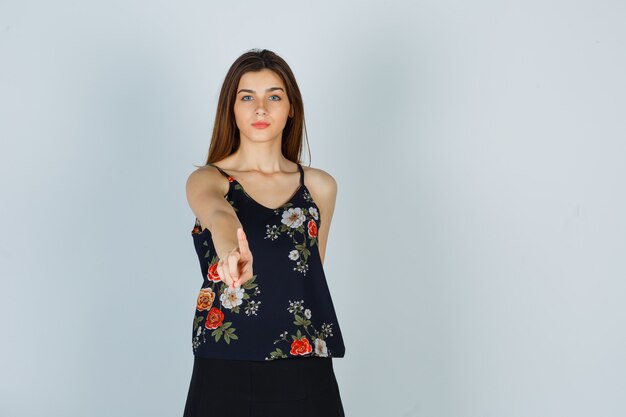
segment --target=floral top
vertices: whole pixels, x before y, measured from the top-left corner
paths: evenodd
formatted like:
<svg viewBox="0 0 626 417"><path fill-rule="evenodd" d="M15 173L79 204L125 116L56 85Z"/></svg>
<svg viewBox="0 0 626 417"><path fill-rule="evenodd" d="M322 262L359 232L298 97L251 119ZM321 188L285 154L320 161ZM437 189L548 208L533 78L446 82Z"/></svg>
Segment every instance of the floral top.
<svg viewBox="0 0 626 417"><path fill-rule="evenodd" d="M317 245L317 232L321 221L319 210L304 183L304 171L299 163L300 185L289 200L279 207L274 209L263 206L248 195L239 182L220 168L214 165L229 181L229 191L224 197L231 204L243 227L253 258L253 278L232 291L220 278L217 271L218 258L209 229L202 230L198 218L191 233L199 260L203 281L197 300L192 331L192 347L194 355L204 357L264 361L303 356L344 357L345 348Z"/></svg>

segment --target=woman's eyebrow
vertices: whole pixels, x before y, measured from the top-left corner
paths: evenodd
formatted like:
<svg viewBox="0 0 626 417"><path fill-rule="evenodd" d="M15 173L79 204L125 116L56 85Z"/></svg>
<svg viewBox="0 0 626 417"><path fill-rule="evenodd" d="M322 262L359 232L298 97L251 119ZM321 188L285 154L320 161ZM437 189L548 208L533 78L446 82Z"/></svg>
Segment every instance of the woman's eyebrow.
<svg viewBox="0 0 626 417"><path fill-rule="evenodd" d="M279 87L271 87L267 89L266 88L266 92L272 92L270 91L280 90L284 92L283 88ZM237 94L238 94L242 92L255 93L255 91L250 89L242 89L237 92Z"/></svg>

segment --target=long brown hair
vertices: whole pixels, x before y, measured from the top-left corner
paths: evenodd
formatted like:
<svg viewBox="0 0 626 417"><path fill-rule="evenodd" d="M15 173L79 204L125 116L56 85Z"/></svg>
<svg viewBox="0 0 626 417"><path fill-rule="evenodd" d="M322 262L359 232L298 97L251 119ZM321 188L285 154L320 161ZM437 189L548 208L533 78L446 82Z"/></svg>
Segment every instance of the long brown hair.
<svg viewBox="0 0 626 417"><path fill-rule="evenodd" d="M236 123L233 109L236 98L236 90L243 73L267 69L271 70L279 76L285 84L287 97L294 110L293 117L288 118L282 133L281 148L283 156L293 162L299 163L302 150L303 128L306 137L306 129L302 96L294 76L288 64L278 55L267 49L252 49L239 57L231 66L227 73L220 92L208 155L205 165L218 161L233 153L240 147L240 133Z"/></svg>

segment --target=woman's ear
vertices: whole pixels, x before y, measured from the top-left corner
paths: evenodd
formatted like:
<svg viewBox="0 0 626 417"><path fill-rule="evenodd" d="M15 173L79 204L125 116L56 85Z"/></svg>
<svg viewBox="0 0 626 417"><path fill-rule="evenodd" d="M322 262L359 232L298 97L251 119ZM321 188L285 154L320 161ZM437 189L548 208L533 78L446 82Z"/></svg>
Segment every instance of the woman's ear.
<svg viewBox="0 0 626 417"><path fill-rule="evenodd" d="M294 115L294 112L293 105L291 105L290 108L289 116L291 119Z"/></svg>

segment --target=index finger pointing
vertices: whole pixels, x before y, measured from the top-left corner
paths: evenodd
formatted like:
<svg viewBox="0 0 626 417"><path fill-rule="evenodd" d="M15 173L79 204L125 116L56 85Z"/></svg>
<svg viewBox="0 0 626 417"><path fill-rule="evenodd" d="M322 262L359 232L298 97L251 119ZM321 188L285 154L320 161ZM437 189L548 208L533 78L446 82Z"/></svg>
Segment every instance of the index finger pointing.
<svg viewBox="0 0 626 417"><path fill-rule="evenodd" d="M248 244L248 241L244 231L243 232L243 228L238 228L237 233L238 240L239 244L240 252L250 252Z"/></svg>

